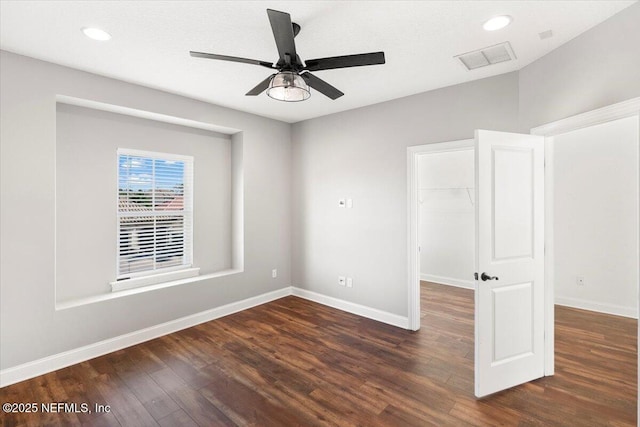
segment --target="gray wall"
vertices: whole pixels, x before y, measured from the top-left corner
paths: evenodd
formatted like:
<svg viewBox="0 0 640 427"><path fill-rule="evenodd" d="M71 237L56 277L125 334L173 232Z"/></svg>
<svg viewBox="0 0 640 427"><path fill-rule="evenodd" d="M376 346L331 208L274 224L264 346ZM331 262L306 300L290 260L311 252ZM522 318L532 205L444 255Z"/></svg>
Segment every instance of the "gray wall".
<svg viewBox="0 0 640 427"><path fill-rule="evenodd" d="M0 213L1 240L0 279L0 365L3 369L193 314L290 285L290 227L291 137L289 124L259 117L170 94L90 74L1 51L0 96L1 186ZM244 273L55 311L55 255L56 94L65 95L194 120L242 130L244 182ZM272 268L278 268L278 279L271 279Z"/></svg>
<svg viewBox="0 0 640 427"><path fill-rule="evenodd" d="M521 131L528 132L533 127L623 101L640 95L640 2L633 5L520 70L520 109Z"/></svg>
<svg viewBox="0 0 640 427"><path fill-rule="evenodd" d="M531 127L635 97L640 96L640 24L640 3L630 7L519 71L298 123L293 125L293 211L292 276L293 284L302 288L396 314L407 315L407 255L406 146L470 138L475 128L528 133ZM338 287L337 275L347 275L354 278L354 288ZM337 209L338 198L354 198L354 209Z"/></svg>
<svg viewBox="0 0 640 427"><path fill-rule="evenodd" d="M0 225L2 234L0 268L0 368L10 367L293 284L303 288L400 315L407 315L407 277L406 146L470 138L476 128L526 132L531 127L640 95L639 68L640 4L634 5L518 72L433 91L291 125L3 52L1 56L0 90L1 190ZM245 269L243 274L151 292L55 312L54 277L55 237L55 94L64 94L243 130ZM338 287L337 275L353 276L354 288ZM353 210L336 207L340 198L353 198ZM279 268L278 279L270 279L271 268Z"/></svg>
<svg viewBox="0 0 640 427"><path fill-rule="evenodd" d="M518 80L517 72L450 87L299 123L293 125L293 232L292 275L294 286L402 316L407 316L407 150L408 146L437 142L472 138L476 128L511 131L517 130ZM354 278L353 288L339 287L337 278L342 275ZM338 208L339 198L353 198L353 209Z"/></svg>
<svg viewBox="0 0 640 427"><path fill-rule="evenodd" d="M638 117L630 117L559 135L553 138L554 232L554 282L556 303L637 317L638 295L638 153L639 130ZM578 286L576 280L578 276L584 277L584 286Z"/></svg>
<svg viewBox="0 0 640 427"><path fill-rule="evenodd" d="M115 232L117 225L115 202L117 191L117 149L122 148L192 156L194 160L193 235L193 265L200 268L200 274L207 274L231 268L231 141L229 135L87 108L58 103L56 113L56 301L60 302L112 292L109 283L116 280L117 237Z"/></svg>

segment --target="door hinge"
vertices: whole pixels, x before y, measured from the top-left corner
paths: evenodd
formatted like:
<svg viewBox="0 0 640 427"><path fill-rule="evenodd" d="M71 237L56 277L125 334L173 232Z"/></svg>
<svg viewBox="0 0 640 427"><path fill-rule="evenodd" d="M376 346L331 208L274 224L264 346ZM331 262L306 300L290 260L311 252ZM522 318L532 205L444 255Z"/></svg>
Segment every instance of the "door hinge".
<svg viewBox="0 0 640 427"><path fill-rule="evenodd" d="M476 271L474 274L474 279L477 280L478 280L478 274Z"/></svg>

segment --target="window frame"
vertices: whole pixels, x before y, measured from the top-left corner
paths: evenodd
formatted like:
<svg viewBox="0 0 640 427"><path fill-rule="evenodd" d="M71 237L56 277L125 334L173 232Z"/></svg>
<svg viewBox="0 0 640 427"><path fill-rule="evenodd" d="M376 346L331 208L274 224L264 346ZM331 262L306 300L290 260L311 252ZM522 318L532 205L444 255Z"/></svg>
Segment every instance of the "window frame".
<svg viewBox="0 0 640 427"><path fill-rule="evenodd" d="M195 161L193 156L169 153L123 148L118 148L116 158L117 179L116 192L116 279L111 283L112 291L116 291L167 282L197 276L200 269L193 267L193 225L194 214L193 210L194 192L194 167ZM136 157L151 160L153 169L151 189L152 201L156 194L155 179L156 179L155 164L157 160L182 162L184 166L183 173L183 209L178 211L170 211L172 215L181 216L183 225L183 259L181 264L167 267L156 268L157 242L153 243L153 268L147 270L121 273L121 217L138 217L129 213L125 216L120 209L120 162L122 156ZM152 203L152 209L143 213L139 217L148 216L155 218L163 215L163 211L156 210L155 203ZM154 236L156 226L154 220Z"/></svg>

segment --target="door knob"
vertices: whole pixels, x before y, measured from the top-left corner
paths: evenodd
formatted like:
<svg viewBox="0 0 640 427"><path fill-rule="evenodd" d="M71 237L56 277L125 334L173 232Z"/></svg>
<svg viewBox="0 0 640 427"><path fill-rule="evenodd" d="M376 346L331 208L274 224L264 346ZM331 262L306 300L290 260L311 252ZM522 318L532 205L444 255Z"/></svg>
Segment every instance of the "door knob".
<svg viewBox="0 0 640 427"><path fill-rule="evenodd" d="M496 276L489 276L484 271L481 275L481 279L484 281L491 280L498 280L500 279Z"/></svg>

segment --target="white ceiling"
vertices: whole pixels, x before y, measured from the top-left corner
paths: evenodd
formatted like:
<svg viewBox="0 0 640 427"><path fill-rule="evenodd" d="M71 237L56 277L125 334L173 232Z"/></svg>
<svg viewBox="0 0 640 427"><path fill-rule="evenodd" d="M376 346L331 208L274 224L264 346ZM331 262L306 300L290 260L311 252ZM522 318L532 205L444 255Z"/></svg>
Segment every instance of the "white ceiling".
<svg viewBox="0 0 640 427"><path fill-rule="evenodd" d="M0 48L5 50L280 120L294 122L512 71L519 69L634 3L628 1L260 1L0 1ZM310 99L299 103L286 103L273 100L264 95L246 98L245 93L271 73L265 68L246 64L191 58L188 52L193 50L276 62L278 56L266 12L267 8L288 12L302 28L295 41L301 60L316 58L379 51L385 51L386 65L319 71L313 73L345 92L344 96L333 102L314 90ZM467 72L452 56L509 40L518 60ZM495 32L484 32L481 24L491 16L509 14L515 19L509 27ZM107 31L114 37L106 43L87 39L79 29L93 25ZM537 34L552 29L553 37L542 41Z"/></svg>

